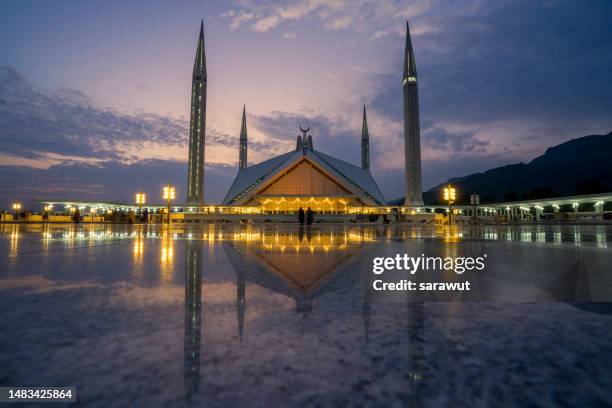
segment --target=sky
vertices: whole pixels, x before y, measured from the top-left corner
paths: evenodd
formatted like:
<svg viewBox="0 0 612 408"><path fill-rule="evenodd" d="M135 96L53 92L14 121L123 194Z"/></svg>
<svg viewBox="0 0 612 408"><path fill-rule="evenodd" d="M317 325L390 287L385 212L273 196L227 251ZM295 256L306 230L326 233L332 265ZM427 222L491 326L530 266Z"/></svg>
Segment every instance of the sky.
<svg viewBox="0 0 612 408"><path fill-rule="evenodd" d="M419 79L424 190L451 178L517 162L527 162L545 152L546 148L577 137L612 131L612 2L605 0L573 1L395 0L207 1L77 1L45 2L24 0L17 2L0 2L0 207L6 208L15 200L32 207L34 198L106 200L132 202L135 191L146 191L150 202L161 202L161 185L175 183L179 198L185 195L191 75L200 23L204 18L208 79L205 201L215 204L222 200L238 170L238 144L242 106L246 104L250 165L293 149L299 125L310 126L315 148L359 166L362 110L366 105L370 136L372 172L387 200L403 196L402 66L406 23L409 19Z"/></svg>

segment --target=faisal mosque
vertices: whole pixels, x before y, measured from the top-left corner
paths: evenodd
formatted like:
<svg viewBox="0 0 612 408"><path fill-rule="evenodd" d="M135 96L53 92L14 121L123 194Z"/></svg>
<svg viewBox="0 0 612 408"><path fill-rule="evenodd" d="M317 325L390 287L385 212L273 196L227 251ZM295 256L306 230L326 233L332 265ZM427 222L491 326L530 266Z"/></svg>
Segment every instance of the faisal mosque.
<svg viewBox="0 0 612 408"><path fill-rule="evenodd" d="M361 165L347 162L315 149L316 143L309 131L300 126L294 149L285 153L256 164L248 164L248 139L246 110L244 106L239 140L239 161L238 172L221 204L212 204L206 201L204 179L205 161L207 97L207 78L204 26L202 21L197 43L192 79L186 200L176 203L176 192L172 184L164 187L164 204L153 205L146 200L144 192L136 194L136 203L35 200L44 205L50 221L70 221L73 211L88 215L82 218L92 222L121 219L125 215L146 213L151 222L194 223L219 220L254 219L280 221L292 221L299 208L311 208L321 221L350 220L362 215L394 215L399 220L414 222L433 222L435 212L450 212L450 201L455 199L448 196L449 208L445 204L424 206L422 195L421 154L417 71L408 22L406 26L405 46L401 82L403 94L404 156L405 162L403 202L387 203L370 171L370 140L365 105L361 133ZM583 195L482 205L455 205L452 214L482 217L493 220L497 217L507 220L541 220L547 207L554 216L562 206L570 206L574 209L573 218L595 219L602 216L604 203L612 200L612 194ZM592 203L596 211L582 214L578 210L581 203Z"/></svg>
<svg viewBox="0 0 612 408"><path fill-rule="evenodd" d="M370 172L369 134L365 107L364 105L361 138L361 167L316 150L312 135L308 134L309 129L299 128L302 134L298 136L294 150L254 165L247 166L248 144L246 109L243 109L239 148L239 171L223 201L222 206L245 206L263 213L292 213L301 208L311 207L315 211L325 213L348 213L350 208L386 206L386 202ZM206 100L207 80L204 29L202 21L197 47L192 79L188 168L187 205L195 207L205 206L204 183L206 128ZM405 206L422 207L420 138L417 72L410 36L409 28L407 23L403 76L403 85L405 161Z"/></svg>
<svg viewBox="0 0 612 408"><path fill-rule="evenodd" d="M174 186L164 186L164 204L152 205L146 201L144 193L137 193L136 204L104 202L37 200L45 206L45 211L56 212L55 207L65 207L67 211L90 212L93 221L98 217L106 219L103 214L134 212L141 213L144 209L159 222L164 222L162 214L168 214L167 221L188 223L227 218L242 218L246 215L254 217L281 219L283 215L292 218L300 208L309 208L324 218L336 219L359 214L388 214L394 211L414 215L430 212L423 208L421 174L421 154L417 72L408 21L406 27L405 51L401 85L403 89L405 167L405 202L391 205L386 201L370 171L370 139L365 106L363 106L363 119L361 133L361 166L350 163L315 149L315 141L307 128L299 127L300 133L296 140L295 149L257 164L248 164L248 139L246 110L244 106L239 140L239 171L220 205L206 202L204 181L205 163L207 96L207 76L204 25L202 20L198 39L192 75L186 200L182 204L173 202L177 198Z"/></svg>

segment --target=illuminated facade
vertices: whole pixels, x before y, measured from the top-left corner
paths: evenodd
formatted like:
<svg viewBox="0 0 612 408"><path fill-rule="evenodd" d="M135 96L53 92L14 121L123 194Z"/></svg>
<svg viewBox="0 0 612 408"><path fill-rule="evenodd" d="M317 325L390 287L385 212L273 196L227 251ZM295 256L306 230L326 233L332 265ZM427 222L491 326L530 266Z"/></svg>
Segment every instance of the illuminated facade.
<svg viewBox="0 0 612 408"><path fill-rule="evenodd" d="M199 205L204 204L204 188L203 184L204 176L206 112L207 78L205 50L203 27L203 21L202 21L197 48L192 77L191 108L190 132L189 138L188 178L187 189L187 203Z"/></svg>
<svg viewBox="0 0 612 408"><path fill-rule="evenodd" d="M406 36L403 77L404 132L405 156L405 198L404 205L418 207L423 206L422 194L421 161L420 131L419 116L418 90L416 64L412 47L408 21L406 24Z"/></svg>
<svg viewBox="0 0 612 408"><path fill-rule="evenodd" d="M298 136L295 150L249 167L242 167L224 199L223 205L259 208L265 213L293 213L301 207L305 209L309 207L315 212L335 214L351 212L351 208L360 207L384 206L386 203L376 183L368 170L322 153L313 148L312 136L303 131L303 136Z"/></svg>

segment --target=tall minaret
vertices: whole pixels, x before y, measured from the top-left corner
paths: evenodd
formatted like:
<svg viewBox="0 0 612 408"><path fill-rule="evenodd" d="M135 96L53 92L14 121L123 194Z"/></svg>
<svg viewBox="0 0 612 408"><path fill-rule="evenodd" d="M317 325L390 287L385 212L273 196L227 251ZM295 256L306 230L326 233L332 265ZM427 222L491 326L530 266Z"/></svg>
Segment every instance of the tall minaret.
<svg viewBox="0 0 612 408"><path fill-rule="evenodd" d="M369 171L370 169L369 144L369 135L367 122L366 111L365 105L364 104L363 111L362 133L361 138L361 160L363 169Z"/></svg>
<svg viewBox="0 0 612 408"><path fill-rule="evenodd" d="M417 73L408 22L406 22L406 32L405 55L403 73L403 90L404 124L405 160L405 200L404 205L409 206L423 206L422 193L421 168L420 135L418 94Z"/></svg>
<svg viewBox="0 0 612 408"><path fill-rule="evenodd" d="M204 176L205 129L206 125L206 107L207 79L203 23L202 19L193 71L192 81L191 102L191 113L189 143L188 176L187 191L187 202L193 204L203 204L204 200L204 188L203 184Z"/></svg>
<svg viewBox="0 0 612 408"><path fill-rule="evenodd" d="M247 136L246 113L246 109L244 104L243 106L243 110L241 130L240 135L239 158L239 171L247 167Z"/></svg>

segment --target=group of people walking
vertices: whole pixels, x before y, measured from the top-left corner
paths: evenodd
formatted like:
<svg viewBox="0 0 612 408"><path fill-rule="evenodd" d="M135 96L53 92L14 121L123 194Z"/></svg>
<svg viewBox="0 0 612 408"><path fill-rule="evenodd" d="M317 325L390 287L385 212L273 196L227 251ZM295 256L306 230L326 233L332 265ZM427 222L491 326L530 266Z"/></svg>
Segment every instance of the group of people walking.
<svg viewBox="0 0 612 408"><path fill-rule="evenodd" d="M314 219L314 213L310 207L305 211L301 206L298 211L298 218L300 225L304 225L305 221L307 225L311 225L313 223Z"/></svg>

